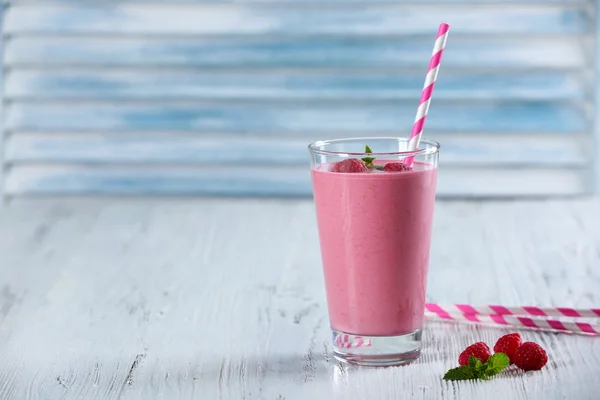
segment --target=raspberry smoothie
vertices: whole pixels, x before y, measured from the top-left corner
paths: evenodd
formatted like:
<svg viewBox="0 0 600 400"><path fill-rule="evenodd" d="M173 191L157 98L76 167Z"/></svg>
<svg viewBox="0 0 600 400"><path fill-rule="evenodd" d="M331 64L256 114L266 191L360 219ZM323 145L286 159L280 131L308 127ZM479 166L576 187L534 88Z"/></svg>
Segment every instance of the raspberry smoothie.
<svg viewBox="0 0 600 400"><path fill-rule="evenodd" d="M410 170L403 165L393 165L383 170L372 168L354 168L347 160L348 171L339 163L325 163L313 166L312 172L313 186L331 327L336 331L358 335L373 336L393 336L407 334L421 328L424 310L430 241L437 172L436 165L416 161ZM385 160L377 160L375 166L384 164Z"/></svg>

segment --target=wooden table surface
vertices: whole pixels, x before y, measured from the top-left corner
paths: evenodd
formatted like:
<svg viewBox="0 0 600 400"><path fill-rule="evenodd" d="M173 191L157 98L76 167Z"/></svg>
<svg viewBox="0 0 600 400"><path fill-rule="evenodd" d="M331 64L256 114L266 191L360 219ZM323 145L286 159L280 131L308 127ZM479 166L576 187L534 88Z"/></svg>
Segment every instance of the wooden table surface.
<svg viewBox="0 0 600 400"><path fill-rule="evenodd" d="M524 373L512 369L487 382L443 382L440 377L453 366L462 347L482 339L493 345L504 329L440 323L426 323L422 358L410 366L380 369L348 367L333 364L313 205L309 200L103 200L52 200L16 201L0 211L0 399L334 399L470 399L493 398L520 399L596 399L600 390L600 338L522 331L525 338L543 344L551 360L542 372ZM478 304L600 306L600 199L508 202L437 202L428 295L428 301Z"/></svg>

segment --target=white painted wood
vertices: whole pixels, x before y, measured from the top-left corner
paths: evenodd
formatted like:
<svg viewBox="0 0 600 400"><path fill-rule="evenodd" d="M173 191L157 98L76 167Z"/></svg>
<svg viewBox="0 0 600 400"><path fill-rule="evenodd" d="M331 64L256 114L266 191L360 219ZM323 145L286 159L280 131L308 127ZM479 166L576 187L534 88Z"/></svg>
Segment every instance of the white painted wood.
<svg viewBox="0 0 600 400"><path fill-rule="evenodd" d="M161 201L60 200L56 201L15 200L0 213L0 274L3 278L0 297L0 398L13 399L289 399L477 399L493 397L512 399L596 399L600 388L600 338L521 331L526 339L539 342L547 349L550 360L542 372L521 373L514 368L487 382L446 383L440 379L446 369L453 367L462 348L478 339L491 343L508 330L438 323L426 324L424 353L419 361L407 367L379 369L348 368L330 363L331 350L313 206L310 201L243 200ZM437 202L428 292L428 301L452 303L597 307L600 303L600 228L600 199L514 202Z"/></svg>

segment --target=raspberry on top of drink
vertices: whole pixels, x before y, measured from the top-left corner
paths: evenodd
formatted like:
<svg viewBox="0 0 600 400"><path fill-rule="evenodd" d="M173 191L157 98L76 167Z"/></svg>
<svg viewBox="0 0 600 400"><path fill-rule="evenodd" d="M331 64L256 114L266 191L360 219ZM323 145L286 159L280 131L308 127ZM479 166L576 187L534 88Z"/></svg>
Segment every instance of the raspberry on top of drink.
<svg viewBox="0 0 600 400"><path fill-rule="evenodd" d="M394 172L403 172L412 170L411 167L400 161L388 162L382 165L374 163L375 158L371 157L363 157L362 159L350 158L334 163L331 167L331 172L340 173L362 173L375 171ZM365 154L372 154L372 151L368 145L365 145Z"/></svg>

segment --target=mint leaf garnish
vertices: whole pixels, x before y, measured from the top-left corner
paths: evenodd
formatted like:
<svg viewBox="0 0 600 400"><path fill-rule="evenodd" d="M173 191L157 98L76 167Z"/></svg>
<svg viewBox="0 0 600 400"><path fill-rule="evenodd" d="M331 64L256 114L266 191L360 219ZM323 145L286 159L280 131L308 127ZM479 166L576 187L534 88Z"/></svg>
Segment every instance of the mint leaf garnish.
<svg viewBox="0 0 600 400"><path fill-rule="evenodd" d="M470 356L468 366L476 370L482 368L483 364L479 358L472 356Z"/></svg>
<svg viewBox="0 0 600 400"><path fill-rule="evenodd" d="M367 166L373 166L372 163L375 159L376 158L369 157L366 157L362 158L362 162L363 160Z"/></svg>
<svg viewBox="0 0 600 400"><path fill-rule="evenodd" d="M365 164L368 167L375 167L373 163L373 162L375 159L376 158L369 157L365 157L361 159ZM373 152L372 151L371 148L367 145L365 147L365 153L369 154Z"/></svg>
<svg viewBox="0 0 600 400"><path fill-rule="evenodd" d="M472 356L470 356L468 366L472 369L473 373L476 378L483 378L485 375L486 366L483 364L479 358Z"/></svg>
<svg viewBox="0 0 600 400"><path fill-rule="evenodd" d="M448 370L442 379L446 380L453 381L463 380L478 379L487 380L491 377L496 375L506 368L511 363L507 355L503 353L496 353L490 357L486 363L482 363L478 358L471 356L469 359L469 364Z"/></svg>
<svg viewBox="0 0 600 400"><path fill-rule="evenodd" d="M496 353L490 357L486 363L485 375L488 377L493 376L499 373L507 367L510 363L510 359L506 354L502 353Z"/></svg>
<svg viewBox="0 0 600 400"><path fill-rule="evenodd" d="M467 365L451 369L447 371L443 378L445 380L454 381L475 379L475 376L471 367Z"/></svg>

